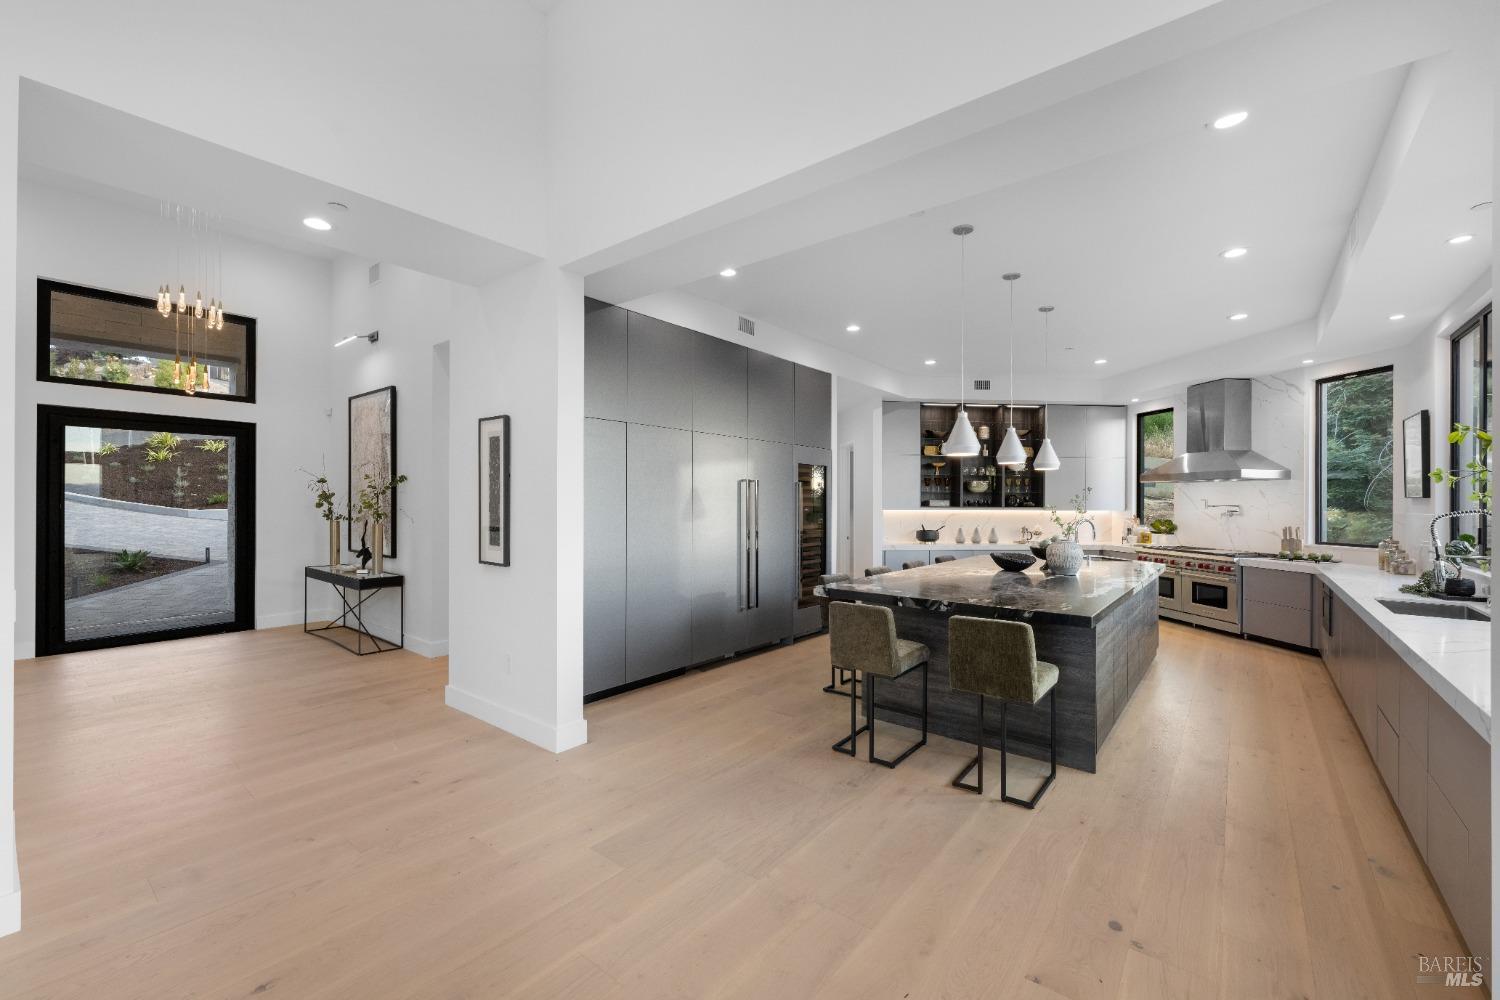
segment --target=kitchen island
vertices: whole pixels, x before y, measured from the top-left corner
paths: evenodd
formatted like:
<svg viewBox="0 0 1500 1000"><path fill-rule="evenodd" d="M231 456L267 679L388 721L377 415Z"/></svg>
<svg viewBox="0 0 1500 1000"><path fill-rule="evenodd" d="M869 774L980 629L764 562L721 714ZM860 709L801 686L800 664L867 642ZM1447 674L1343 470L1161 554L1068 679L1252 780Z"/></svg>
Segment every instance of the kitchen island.
<svg viewBox="0 0 1500 1000"><path fill-rule="evenodd" d="M1033 625L1038 659L1058 665L1060 676L1056 690L1058 759L1064 766L1094 772L1098 752L1156 655L1158 644L1158 601L1156 583L1161 568L1153 563L1092 558L1076 578L1053 576L1034 568L1022 573L1000 571L990 558L981 555L827 586L829 599L887 605L894 611L899 636L926 644L932 652L928 675L930 731L972 743L976 733L975 696L950 690L947 631L949 617L960 615L1022 621ZM1046 760L1048 710L1045 700L1037 706L1010 706L1008 723L1010 751ZM880 686L880 701L912 711L920 710L920 691L910 677ZM999 747L998 710L987 714L986 745ZM876 718L911 725L909 718L880 710Z"/></svg>

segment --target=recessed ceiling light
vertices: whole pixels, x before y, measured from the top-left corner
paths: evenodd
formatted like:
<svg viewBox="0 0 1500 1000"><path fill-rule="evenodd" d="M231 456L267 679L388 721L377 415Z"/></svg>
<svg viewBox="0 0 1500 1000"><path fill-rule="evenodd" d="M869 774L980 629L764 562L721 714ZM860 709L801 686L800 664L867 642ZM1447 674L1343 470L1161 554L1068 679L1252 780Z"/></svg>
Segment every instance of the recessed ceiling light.
<svg viewBox="0 0 1500 1000"><path fill-rule="evenodd" d="M1095 359L1093 363L1096 365L1103 365L1108 363L1108 360L1104 358Z"/></svg>
<svg viewBox="0 0 1500 1000"><path fill-rule="evenodd" d="M1472 234L1463 233L1450 237L1446 242L1451 245L1458 245L1470 242L1473 238Z"/></svg>
<svg viewBox="0 0 1500 1000"><path fill-rule="evenodd" d="M1223 115L1213 122L1213 128L1221 130L1228 129L1238 125L1245 121L1248 117L1248 111L1237 111Z"/></svg>
<svg viewBox="0 0 1500 1000"><path fill-rule="evenodd" d="M1229 315L1228 318L1231 321L1241 321L1248 318L1248 313L1243 312L1239 312L1234 314Z"/></svg>
<svg viewBox="0 0 1500 1000"><path fill-rule="evenodd" d="M1406 318L1406 315L1403 313L1396 313L1389 316L1389 320L1394 321L1398 321Z"/></svg>
<svg viewBox="0 0 1500 1000"><path fill-rule="evenodd" d="M1248 248L1244 247L1232 247L1221 251L1220 256L1225 259L1237 259L1245 256L1248 252Z"/></svg>
<svg viewBox="0 0 1500 1000"><path fill-rule="evenodd" d="M1136 403L1140 402L1140 398L1138 397L1134 397L1129 401L1132 403Z"/></svg>
<svg viewBox="0 0 1500 1000"><path fill-rule="evenodd" d="M936 359L926 359L924 362L925 365L930 366L936 365L937 362Z"/></svg>
<svg viewBox="0 0 1500 1000"><path fill-rule="evenodd" d="M719 272L719 276L726 278L734 277L737 273L736 269L732 267L726 267Z"/></svg>
<svg viewBox="0 0 1500 1000"><path fill-rule="evenodd" d="M861 327L857 324L852 323L846 326L846 332L851 333L860 333Z"/></svg>
<svg viewBox="0 0 1500 1000"><path fill-rule="evenodd" d="M333 228L332 224L325 219L315 216L309 216L302 220L304 226L313 230L323 232L329 231Z"/></svg>
<svg viewBox="0 0 1500 1000"><path fill-rule="evenodd" d="M1302 362L1303 365L1309 365L1314 363L1314 359L1308 358L1310 359L1304 359Z"/></svg>

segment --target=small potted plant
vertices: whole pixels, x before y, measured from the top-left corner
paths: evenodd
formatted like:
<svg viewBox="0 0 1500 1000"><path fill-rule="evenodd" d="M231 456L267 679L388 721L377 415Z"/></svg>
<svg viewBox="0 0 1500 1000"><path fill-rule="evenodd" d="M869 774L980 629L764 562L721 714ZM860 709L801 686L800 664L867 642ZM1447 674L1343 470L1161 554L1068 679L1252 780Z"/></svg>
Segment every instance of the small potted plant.
<svg viewBox="0 0 1500 1000"><path fill-rule="evenodd" d="M1086 487L1082 492L1073 496L1070 501L1073 516L1065 519L1055 508L1049 512L1052 521L1060 529L1060 534L1051 541L1046 550L1046 563L1048 571L1056 575L1075 577L1083 566L1084 554L1081 544L1077 540L1080 527L1086 523L1092 527L1093 522L1087 517L1087 496L1092 490Z"/></svg>
<svg viewBox="0 0 1500 1000"><path fill-rule="evenodd" d="M383 573L384 522L394 513L389 509L389 497L395 486L407 483L408 477L403 474L384 482L377 480L371 473L364 473L361 486L356 497L352 516L369 523L372 535L370 545L373 560L371 570L375 574Z"/></svg>
<svg viewBox="0 0 1500 1000"><path fill-rule="evenodd" d="M313 476L309 473L307 488L315 495L315 506L327 524L329 533L329 568L335 570L339 567L341 550L341 523L348 518L338 511L336 495L331 488L326 475Z"/></svg>

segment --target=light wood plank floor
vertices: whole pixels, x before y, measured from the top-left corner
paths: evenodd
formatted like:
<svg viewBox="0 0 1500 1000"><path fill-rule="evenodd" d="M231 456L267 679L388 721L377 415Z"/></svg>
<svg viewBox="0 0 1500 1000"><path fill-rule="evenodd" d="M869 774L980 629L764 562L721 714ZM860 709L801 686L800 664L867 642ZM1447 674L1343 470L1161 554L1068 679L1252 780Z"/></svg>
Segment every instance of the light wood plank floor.
<svg viewBox="0 0 1500 1000"><path fill-rule="evenodd" d="M25 909L23 932L0 941L0 997L99 998L253 997L326 998L981 998L1407 997L1416 993L1414 956L1464 950L1317 659L1165 623L1161 653L1091 775L1065 770L1035 813L949 789L963 750L939 739L893 772L829 752L847 721L847 703L825 694L827 639L814 639L589 707L590 744L557 758L442 706L445 664L402 652L358 660L292 628L29 661L17 667L17 803Z"/></svg>

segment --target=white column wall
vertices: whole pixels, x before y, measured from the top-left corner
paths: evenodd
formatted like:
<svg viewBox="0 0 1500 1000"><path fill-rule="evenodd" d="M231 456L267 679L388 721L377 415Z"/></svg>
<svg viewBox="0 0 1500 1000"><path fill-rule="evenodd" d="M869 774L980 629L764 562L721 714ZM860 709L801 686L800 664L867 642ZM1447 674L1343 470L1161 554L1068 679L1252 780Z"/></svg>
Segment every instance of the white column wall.
<svg viewBox="0 0 1500 1000"><path fill-rule="evenodd" d="M14 511L16 412L14 406L0 406L0 936L20 929L21 892L16 850L14 807L14 628L17 604L15 564ZM15 356L17 317L15 282L3 276L16 274L18 127L18 78L0 71L0 358Z"/></svg>

